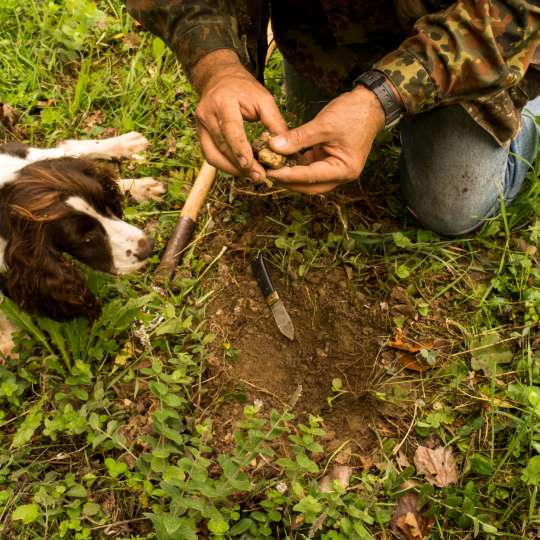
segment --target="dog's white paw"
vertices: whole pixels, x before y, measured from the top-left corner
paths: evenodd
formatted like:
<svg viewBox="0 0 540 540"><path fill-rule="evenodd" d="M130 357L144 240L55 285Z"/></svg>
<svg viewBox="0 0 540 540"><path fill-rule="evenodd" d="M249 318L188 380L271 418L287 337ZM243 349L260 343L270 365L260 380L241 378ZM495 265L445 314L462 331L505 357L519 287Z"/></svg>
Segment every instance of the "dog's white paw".
<svg viewBox="0 0 540 540"><path fill-rule="evenodd" d="M122 192L129 193L134 200L139 203L150 201L158 201L162 199L167 190L166 186L161 182L149 177L134 179L124 179L119 181L119 186Z"/></svg>
<svg viewBox="0 0 540 540"><path fill-rule="evenodd" d="M106 139L96 140L69 140L61 142L56 149L62 156L83 157L102 159L117 159L126 158L138 160L144 159L136 153L144 150L148 147L149 142L142 134L135 132L131 132L126 134Z"/></svg>
<svg viewBox="0 0 540 540"><path fill-rule="evenodd" d="M129 132L129 133L107 140L110 144L107 152L110 157L118 159L125 158L141 160L142 158L137 153L145 150L149 146L149 141L141 134L137 132Z"/></svg>

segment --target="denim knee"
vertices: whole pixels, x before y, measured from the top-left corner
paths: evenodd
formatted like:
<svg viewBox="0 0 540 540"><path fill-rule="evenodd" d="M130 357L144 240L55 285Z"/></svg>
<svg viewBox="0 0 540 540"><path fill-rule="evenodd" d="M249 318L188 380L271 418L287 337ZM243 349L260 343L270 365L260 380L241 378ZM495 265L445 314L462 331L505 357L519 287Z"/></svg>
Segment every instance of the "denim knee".
<svg viewBox="0 0 540 540"><path fill-rule="evenodd" d="M438 108L414 118L403 120L401 125L402 151L400 170L402 191L406 204L422 225L442 235L453 236L467 233L480 226L485 219L498 213L502 200L506 205L517 195L536 152L537 130L533 119L524 117L523 128L510 147L502 148L459 106Z"/></svg>

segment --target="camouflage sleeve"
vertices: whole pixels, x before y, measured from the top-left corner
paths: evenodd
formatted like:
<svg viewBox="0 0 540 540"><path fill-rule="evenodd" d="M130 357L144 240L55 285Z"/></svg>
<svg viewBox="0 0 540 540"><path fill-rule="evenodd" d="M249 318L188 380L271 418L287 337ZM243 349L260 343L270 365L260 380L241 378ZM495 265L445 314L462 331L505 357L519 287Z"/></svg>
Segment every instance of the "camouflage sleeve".
<svg viewBox="0 0 540 540"><path fill-rule="evenodd" d="M397 88L409 113L413 114L428 110L437 105L474 99L516 85L523 78L537 47L540 43L540 0L459 0L445 10L422 17L415 25L413 36L404 41L400 47L380 60L374 67L384 72Z"/></svg>
<svg viewBox="0 0 540 540"><path fill-rule="evenodd" d="M236 51L241 59L245 62L236 30L237 26L236 21L229 11L224 0L125 0L128 12L148 30L162 38L175 53L181 62L186 73L190 78L192 68L205 55L215 50L222 49L232 49Z"/></svg>

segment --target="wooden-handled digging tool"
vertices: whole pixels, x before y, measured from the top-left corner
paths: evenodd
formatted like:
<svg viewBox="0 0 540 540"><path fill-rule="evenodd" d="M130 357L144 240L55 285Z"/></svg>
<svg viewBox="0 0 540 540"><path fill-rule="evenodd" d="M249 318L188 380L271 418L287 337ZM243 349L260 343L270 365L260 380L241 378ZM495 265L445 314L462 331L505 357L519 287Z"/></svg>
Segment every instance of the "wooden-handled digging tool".
<svg viewBox="0 0 540 540"><path fill-rule="evenodd" d="M204 161L200 171L188 196L181 212L180 217L168 242L160 263L157 268L154 275L154 282L162 284L171 279L180 260L182 254L190 242L195 228L198 214L204 203L209 191L213 185L216 175L216 169L205 161ZM266 65L276 47L271 26L269 24L268 31L268 41L269 45L265 63Z"/></svg>
<svg viewBox="0 0 540 540"><path fill-rule="evenodd" d="M171 279L178 264L182 254L190 242L195 228L198 214L203 205L216 177L216 168L204 161L199 173L187 198L181 211L180 216L171 237L168 242L159 265L154 274L154 281L158 283L164 283Z"/></svg>

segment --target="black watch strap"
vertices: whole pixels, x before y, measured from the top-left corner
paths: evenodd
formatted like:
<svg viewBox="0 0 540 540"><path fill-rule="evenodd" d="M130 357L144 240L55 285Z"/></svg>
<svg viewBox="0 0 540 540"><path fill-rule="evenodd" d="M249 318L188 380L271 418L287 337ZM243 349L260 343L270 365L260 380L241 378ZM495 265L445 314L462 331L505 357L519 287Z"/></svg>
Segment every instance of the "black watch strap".
<svg viewBox="0 0 540 540"><path fill-rule="evenodd" d="M363 73L352 82L354 86L362 85L368 88L376 95L380 102L385 114L385 127L388 128L393 126L399 122L403 115L403 111L390 86L385 76L382 72L375 70L370 70Z"/></svg>

